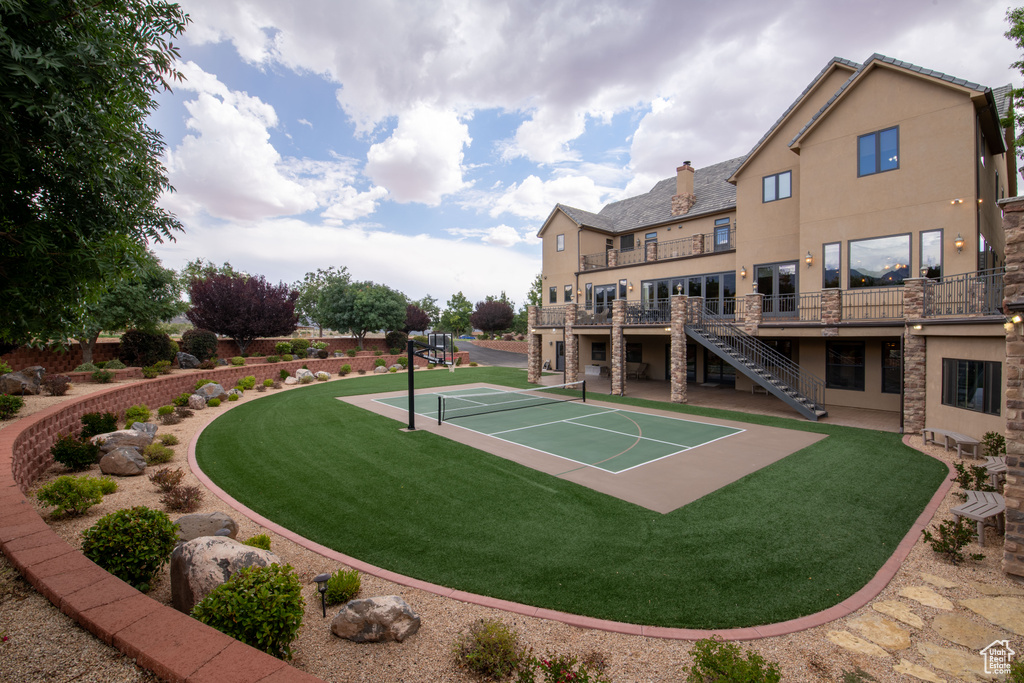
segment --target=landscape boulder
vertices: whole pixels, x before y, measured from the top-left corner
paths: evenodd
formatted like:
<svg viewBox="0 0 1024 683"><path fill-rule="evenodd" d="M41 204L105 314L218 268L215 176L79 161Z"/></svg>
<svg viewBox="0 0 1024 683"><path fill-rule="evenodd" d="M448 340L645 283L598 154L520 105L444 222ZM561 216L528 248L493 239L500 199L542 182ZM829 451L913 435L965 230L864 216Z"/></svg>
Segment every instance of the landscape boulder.
<svg viewBox="0 0 1024 683"><path fill-rule="evenodd" d="M97 435L91 438L92 443L98 445L103 452L108 453L118 448L125 447L131 447L140 449L152 443L154 436L143 430L131 428Z"/></svg>
<svg viewBox="0 0 1024 683"><path fill-rule="evenodd" d="M170 569L172 606L185 614L190 613L195 604L241 569L249 567L266 567L281 560L272 552L246 545L231 538L204 536L178 545L171 554Z"/></svg>
<svg viewBox="0 0 1024 683"><path fill-rule="evenodd" d="M214 398L218 398L222 400L226 400L228 395L222 385L218 383L208 383L198 388L194 393L195 395L199 395L207 402Z"/></svg>
<svg viewBox="0 0 1024 683"><path fill-rule="evenodd" d="M193 355L183 352L177 352L176 358L179 368L184 369L195 369L199 367L200 363L199 359Z"/></svg>
<svg viewBox="0 0 1024 683"><path fill-rule="evenodd" d="M136 476L142 474L146 467L146 462L142 455L133 447L121 446L107 453L99 460L100 470L105 474L119 476Z"/></svg>
<svg viewBox="0 0 1024 683"><path fill-rule="evenodd" d="M158 429L158 425L154 423L144 422L134 422L131 427L131 429L147 435L151 439L149 440L155 439Z"/></svg>
<svg viewBox="0 0 1024 683"><path fill-rule="evenodd" d="M180 517L175 521L178 526L178 539L185 542L205 536L217 536L218 532L225 531L230 538L236 538L238 531L237 524L230 516L223 512L216 512L187 514Z"/></svg>
<svg viewBox="0 0 1024 683"><path fill-rule="evenodd" d="M306 376L315 377L314 373L308 369L300 368L295 371L295 378L301 382L302 378Z"/></svg>
<svg viewBox="0 0 1024 683"><path fill-rule="evenodd" d="M23 371L8 373L0 376L0 394L22 395L29 394L36 395L40 394L41 376L31 372L32 368L27 368Z"/></svg>
<svg viewBox="0 0 1024 683"><path fill-rule="evenodd" d="M229 397L232 395L238 395L236 396L241 397L245 394L244 393L243 391L237 388L232 388L232 389L227 392L227 393Z"/></svg>
<svg viewBox="0 0 1024 683"><path fill-rule="evenodd" d="M294 385L299 383L299 380L294 377L288 376L290 377L285 378L284 383L286 385Z"/></svg>
<svg viewBox="0 0 1024 683"><path fill-rule="evenodd" d="M378 366L374 368L373 372L376 374L381 374L386 373L388 372L388 368L384 366Z"/></svg>
<svg viewBox="0 0 1024 683"><path fill-rule="evenodd" d="M197 394L193 394L189 396L188 403L188 407L193 410L201 410L207 407L206 404L206 400L201 396Z"/></svg>
<svg viewBox="0 0 1024 683"><path fill-rule="evenodd" d="M420 626L421 619L401 597L393 595L348 601L331 621L331 630L335 635L357 642L403 641L407 637L417 632Z"/></svg>

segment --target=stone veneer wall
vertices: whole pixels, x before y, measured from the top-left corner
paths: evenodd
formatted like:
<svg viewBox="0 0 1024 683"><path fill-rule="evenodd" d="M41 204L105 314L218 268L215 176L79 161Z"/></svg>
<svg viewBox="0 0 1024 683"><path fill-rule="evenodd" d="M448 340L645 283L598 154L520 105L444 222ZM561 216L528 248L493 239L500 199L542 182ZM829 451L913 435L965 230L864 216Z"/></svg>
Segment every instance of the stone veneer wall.
<svg viewBox="0 0 1024 683"><path fill-rule="evenodd" d="M904 281L904 317L907 322L904 331L904 357L903 361L904 403L904 434L916 434L926 427L927 385L926 351L927 341L924 336L913 333L913 321L922 319L924 315L924 287L927 280L923 278L912 278Z"/></svg>
<svg viewBox="0 0 1024 683"><path fill-rule="evenodd" d="M573 329L575 325L577 317L577 307L571 305L566 307L565 312L564 328L565 350L565 375L564 379L565 383L573 383L578 380L579 364L579 338Z"/></svg>
<svg viewBox="0 0 1024 683"><path fill-rule="evenodd" d="M687 383L686 379L687 365L687 346L685 330L687 296L673 296L670 300L671 309L670 358L670 400L674 403L685 403L687 396Z"/></svg>
<svg viewBox="0 0 1024 683"><path fill-rule="evenodd" d="M625 343L623 333L625 318L626 301L622 299L615 299L612 304L611 337L611 395L623 395L625 386Z"/></svg>
<svg viewBox="0 0 1024 683"><path fill-rule="evenodd" d="M1006 418L1007 474L1004 491L1006 505L1004 550L1001 569L1008 574L1024 578L1024 336L1024 325L1018 324L1007 332L1005 369L1006 395ZM1024 210L1024 198L1000 201L1004 214L1003 221L1006 243L1006 272L1004 278L1004 307L1007 302L1024 303Z"/></svg>
<svg viewBox="0 0 1024 683"><path fill-rule="evenodd" d="M527 368L528 374L527 381L534 384L538 383L541 377L542 359L542 335L536 328L539 313L537 305L528 307L528 327L527 342L528 346L527 353L528 358L527 363Z"/></svg>

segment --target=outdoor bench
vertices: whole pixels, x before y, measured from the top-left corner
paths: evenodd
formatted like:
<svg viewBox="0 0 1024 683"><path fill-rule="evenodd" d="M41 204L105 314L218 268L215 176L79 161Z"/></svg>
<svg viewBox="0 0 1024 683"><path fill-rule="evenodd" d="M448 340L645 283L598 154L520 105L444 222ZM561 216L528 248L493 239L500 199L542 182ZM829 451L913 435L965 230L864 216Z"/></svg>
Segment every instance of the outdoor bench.
<svg viewBox="0 0 1024 683"><path fill-rule="evenodd" d="M963 451L968 450L974 458L978 458L978 448L980 441L972 437L948 430L928 427L921 430L925 445L936 442L936 436L942 436L943 440L944 450L949 450L950 439L956 444L958 457L963 457Z"/></svg>
<svg viewBox="0 0 1024 683"><path fill-rule="evenodd" d="M977 522L978 540L981 546L985 545L984 523L986 519L995 518L994 522L997 530L1001 530L1003 525L999 516L1005 512L1005 501L1002 495L993 492L975 491L963 491L968 499L965 503L950 510L955 517L966 517Z"/></svg>

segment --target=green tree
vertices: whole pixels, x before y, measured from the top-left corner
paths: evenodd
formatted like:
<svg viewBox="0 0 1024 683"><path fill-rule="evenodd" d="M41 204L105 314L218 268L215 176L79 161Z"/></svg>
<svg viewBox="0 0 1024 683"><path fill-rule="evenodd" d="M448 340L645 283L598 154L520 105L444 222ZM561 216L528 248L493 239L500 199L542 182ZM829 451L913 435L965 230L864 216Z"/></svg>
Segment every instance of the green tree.
<svg viewBox="0 0 1024 683"><path fill-rule="evenodd" d="M542 274L538 273L532 282L529 290L527 294L526 306L538 306L542 305L543 287L543 281Z"/></svg>
<svg viewBox="0 0 1024 683"><path fill-rule="evenodd" d="M1014 132L1017 157L1024 159L1024 88L1016 88L1011 90L1012 106L1008 115L1000 124ZM1010 26L1004 36L1012 41L1018 49L1024 52L1024 6L1007 11L1006 18ZM1024 75L1024 58L1010 64Z"/></svg>
<svg viewBox="0 0 1024 683"><path fill-rule="evenodd" d="M357 338L359 348L363 348L363 341L367 332L399 330L403 328L406 316L406 299L405 295L382 284L378 284L368 281L361 282L335 282L327 286L322 293L320 306L324 314L323 324L337 331L349 330Z"/></svg>
<svg viewBox="0 0 1024 683"><path fill-rule="evenodd" d="M450 332L457 336L468 333L471 329L470 318L474 311L473 306L465 297L460 290L450 298L446 305L446 309L441 315L437 327L442 330Z"/></svg>
<svg viewBox="0 0 1024 683"><path fill-rule="evenodd" d="M161 136L146 123L156 104L155 95L182 77L173 65L179 51L171 42L182 33L190 19L177 4L155 0L0 0L0 282L4 282L0 305L0 351L28 342L64 339L76 328L89 302L95 302L104 288L143 261L146 242L169 240L182 225L157 203L161 193L171 190L160 159L164 146Z"/></svg>
<svg viewBox="0 0 1024 683"><path fill-rule="evenodd" d="M430 317L430 325L436 325L440 319L441 311L437 304L437 299L428 294L418 302L414 302L419 308Z"/></svg>
<svg viewBox="0 0 1024 683"><path fill-rule="evenodd" d="M526 334L528 330L528 310L529 306L540 306L542 303L543 280L541 274L537 274L532 283L527 295L527 300L519 309L516 313L509 328L516 334Z"/></svg>
<svg viewBox="0 0 1024 683"><path fill-rule="evenodd" d="M181 299L179 281L173 270L162 268L157 257L150 252L146 252L147 258L142 267L126 278L117 281L107 289L94 301L86 304L78 337L83 353L83 362L91 362L98 337L102 330L112 330L131 327L148 332L156 332L157 324L183 312L187 306Z"/></svg>
<svg viewBox="0 0 1024 683"><path fill-rule="evenodd" d="M189 262L180 270L178 275L180 287L187 292L192 280L205 280L215 275L222 275L233 278L249 278L248 274L234 269L229 262L225 261L221 266L201 258L197 258Z"/></svg>
<svg viewBox="0 0 1024 683"><path fill-rule="evenodd" d="M296 302L296 310L300 316L300 320L304 320L314 323L318 328L318 335L322 337L324 324L327 313L321 306L321 295L328 286L339 283L344 284L350 282L350 276L345 266L338 268L332 266L326 269L319 269L315 272L307 272L302 281L298 281L291 286L300 293Z"/></svg>

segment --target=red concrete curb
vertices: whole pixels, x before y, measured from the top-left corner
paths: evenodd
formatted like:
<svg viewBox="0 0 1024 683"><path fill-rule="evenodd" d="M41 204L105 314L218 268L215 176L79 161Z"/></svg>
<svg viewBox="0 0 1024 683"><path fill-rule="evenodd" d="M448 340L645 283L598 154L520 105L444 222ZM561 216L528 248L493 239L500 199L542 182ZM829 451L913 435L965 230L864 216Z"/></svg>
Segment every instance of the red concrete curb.
<svg viewBox="0 0 1024 683"><path fill-rule="evenodd" d="M199 430L188 444L188 462L191 470L213 493L233 508L258 524L314 552L358 570L403 586L420 589L433 594L517 614L547 619L583 628L666 639L697 641L714 635L726 640L744 641L784 635L813 628L844 617L868 604L888 585L920 538L923 529L931 520L951 486L951 481L946 479L886 562L864 587L835 606L819 612L783 622L742 628L705 630L648 626L599 619L541 608L439 586L378 567L318 544L260 515L233 498L214 483L198 466L194 449L203 430ZM912 448L907 435L903 439L904 444Z"/></svg>
<svg viewBox="0 0 1024 683"><path fill-rule="evenodd" d="M17 570L50 602L100 639L129 656L141 666L174 683L213 681L218 683L309 682L321 680L260 651L243 644L145 595L103 570L63 540L42 519L24 495L29 484L53 462L48 449L61 430L68 431L83 412L119 410L138 402L166 404L196 377L179 375L122 386L113 386L52 407L21 420L0 432L0 548ZM208 372L232 381L263 366L257 365ZM282 367L300 366L299 361ZM271 366L263 374L278 369Z"/></svg>

